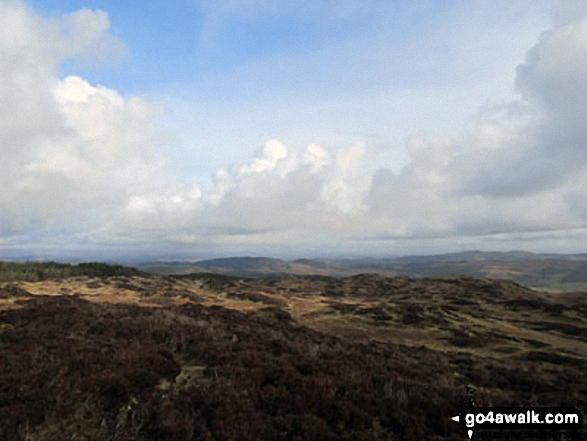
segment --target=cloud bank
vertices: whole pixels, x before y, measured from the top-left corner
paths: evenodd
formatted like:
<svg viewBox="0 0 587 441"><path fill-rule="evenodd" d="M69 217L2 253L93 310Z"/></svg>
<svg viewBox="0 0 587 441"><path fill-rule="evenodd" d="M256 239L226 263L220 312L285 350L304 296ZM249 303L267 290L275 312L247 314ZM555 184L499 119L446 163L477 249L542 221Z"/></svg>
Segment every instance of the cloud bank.
<svg viewBox="0 0 587 441"><path fill-rule="evenodd" d="M475 129L465 136L436 138L410 137L406 142L408 161L402 168L380 162L377 150L364 141L329 149L312 143L299 152L272 138L250 162L219 169L209 182L191 182L177 177L152 126L162 107L137 97L126 97L104 86L94 85L77 76L60 77L59 66L65 60L114 59L124 53L124 45L109 34L108 14L85 9L54 20L40 18L21 1L2 1L0 7L0 90L0 186L0 248L5 255L21 247L74 247L91 250L113 248L173 254L173 250L247 252L288 249L321 252L434 250L435 243L447 248L479 246L524 247L530 239L544 249L576 251L577 236L583 238L587 229L587 27L586 10L555 5L553 29L543 33L516 71L515 85L519 98L507 104L480 111Z"/></svg>
<svg viewBox="0 0 587 441"><path fill-rule="evenodd" d="M132 192L149 185L150 180L162 165L151 131L154 116L162 110L158 106L133 97L123 98L115 91L102 86L95 86L78 77L59 78L59 64L66 59L78 60L87 58L104 59L119 55L124 45L108 34L109 20L104 12L83 9L54 21L41 18L19 1L5 1L0 4L0 101L0 150L3 158L0 167L0 233L3 242L18 241L19 237L33 234L50 235L62 230L71 235L80 234L98 225L114 211L118 211Z"/></svg>

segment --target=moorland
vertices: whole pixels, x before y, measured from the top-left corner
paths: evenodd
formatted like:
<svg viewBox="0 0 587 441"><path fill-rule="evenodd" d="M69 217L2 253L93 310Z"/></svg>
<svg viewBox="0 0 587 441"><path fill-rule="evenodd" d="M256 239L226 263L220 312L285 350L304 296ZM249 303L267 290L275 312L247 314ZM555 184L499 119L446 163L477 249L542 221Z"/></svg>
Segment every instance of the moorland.
<svg viewBox="0 0 587 441"><path fill-rule="evenodd" d="M478 406L561 406L587 409L587 294L536 291L509 280L452 276L431 278L361 274L338 278L322 275L287 275L251 278L205 273L160 276L130 268L97 264L4 263L0 265L0 439L13 440L456 440L467 439L461 427L450 419L473 399ZM562 439L558 433L535 433L525 439ZM585 439L585 428L573 437Z"/></svg>

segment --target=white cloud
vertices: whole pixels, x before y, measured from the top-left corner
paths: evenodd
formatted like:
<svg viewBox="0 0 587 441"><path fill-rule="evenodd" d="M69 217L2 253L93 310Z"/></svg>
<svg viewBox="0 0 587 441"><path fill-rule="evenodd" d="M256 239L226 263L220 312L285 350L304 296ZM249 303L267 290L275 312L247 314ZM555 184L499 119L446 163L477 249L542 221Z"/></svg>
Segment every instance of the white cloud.
<svg viewBox="0 0 587 441"><path fill-rule="evenodd" d="M406 160L403 168L382 161L382 151L364 142L328 144L311 143L301 151L276 138L266 142L262 151L249 161L219 169L208 184L176 178L153 135L153 123L162 107L136 97L124 97L119 92L75 76L59 78L58 67L65 58L119 55L123 45L108 34L109 19L104 12L83 10L57 20L40 19L20 1L0 2L0 57L7 61L0 64L0 149L3 160L0 166L0 243L7 247L36 238L53 243L60 237L98 246L121 244L131 247L154 246L292 246L301 249L350 249L373 245L373 240L411 241L415 243L479 243L484 235L503 245L508 237L522 241L540 234L560 244L562 233L544 233L568 230L574 242L587 223L587 117L583 110L587 104L587 20L569 22L569 12L560 12L553 29L543 34L516 72L517 99L502 105L487 106L478 113L476 125L465 134L440 137L410 136L405 144ZM435 111L444 111L441 101Z"/></svg>
<svg viewBox="0 0 587 441"><path fill-rule="evenodd" d="M581 110L587 103L587 77L585 21L555 28L542 36L518 70L516 83L521 95L518 100L480 112L477 126L465 136L430 139L412 136L407 143L408 163L398 173L383 164L376 173L371 166L375 158L361 145L341 148L331 153L315 145L308 146L296 168L285 177L274 172L276 163L288 157L285 148L273 157L266 149L265 155L239 170L266 172L263 177L248 175L233 176L225 196L214 211L219 218L239 220L232 225L247 225L252 231L263 230L270 236L274 231L291 229L302 232L311 240L327 240L326 231L347 239L363 235L401 238L477 236L574 229L587 225L584 207L585 193L578 184L586 179L586 118ZM224 225L230 229L231 220L224 220ZM303 219L312 219L312 226ZM200 213L208 213L205 206Z"/></svg>
<svg viewBox="0 0 587 441"><path fill-rule="evenodd" d="M519 111L494 119L485 114L474 131L467 137L439 140L411 139L408 148L410 162L398 175L382 170L376 175L370 197L370 203L380 215L396 219L402 227L389 230L390 234L416 235L421 232L438 236L454 234L476 235L584 227L587 223L583 208L587 195L581 183L587 178L587 118L581 110L587 103L586 83L587 77L587 45L586 22L582 21L556 28L544 34L536 46L529 51L526 62L518 68L517 84L522 96L521 101L505 106Z"/></svg>
<svg viewBox="0 0 587 441"><path fill-rule="evenodd" d="M60 21L62 37L59 42L60 55L63 59L77 56L78 62L87 65L101 64L114 62L126 55L127 49L123 43L108 33L110 25L108 14L103 11L84 8L63 16Z"/></svg>
<svg viewBox="0 0 587 441"><path fill-rule="evenodd" d="M133 97L124 98L114 91L102 86L93 86L81 78L73 76L60 79L58 73L59 65L64 59L80 57L101 57L112 49L116 52L123 45L108 34L109 18L101 11L82 10L55 20L41 19L21 1L0 2L0 101L0 149L2 156L0 167L0 226L1 235L7 236L68 228L72 235L94 228L125 204L127 195L135 189L149 186L149 180L161 170L162 160L156 152L151 129L153 118L160 110L158 106Z"/></svg>
<svg viewBox="0 0 587 441"><path fill-rule="evenodd" d="M253 164L244 165L239 168L239 172L242 174L256 173L269 172L275 169L279 162L287 157L288 153L287 150L279 140L271 140L266 143L262 156L254 160Z"/></svg>
<svg viewBox="0 0 587 441"><path fill-rule="evenodd" d="M324 149L319 146L315 144L309 144L303 156L303 163L310 166L312 173L316 173L320 171L320 169L327 165L331 162L330 156Z"/></svg>

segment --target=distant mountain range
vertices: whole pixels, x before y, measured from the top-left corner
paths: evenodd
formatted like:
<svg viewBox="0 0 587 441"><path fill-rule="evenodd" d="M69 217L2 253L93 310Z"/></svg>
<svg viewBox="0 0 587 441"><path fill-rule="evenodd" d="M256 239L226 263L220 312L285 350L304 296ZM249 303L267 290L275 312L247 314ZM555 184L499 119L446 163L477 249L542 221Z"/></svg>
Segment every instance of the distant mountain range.
<svg viewBox="0 0 587 441"><path fill-rule="evenodd" d="M376 273L386 276L437 277L462 275L479 278L498 279L509 279L527 286L558 292L587 290L587 254L539 254L522 251L499 252L465 251L465 252L431 255L407 256L391 258L319 259L299 259L291 261L265 257L235 257L204 260L193 262L151 262L137 265L142 271L166 275L179 275L193 273L213 273L241 277L274 277L306 275L342 277L363 273Z"/></svg>

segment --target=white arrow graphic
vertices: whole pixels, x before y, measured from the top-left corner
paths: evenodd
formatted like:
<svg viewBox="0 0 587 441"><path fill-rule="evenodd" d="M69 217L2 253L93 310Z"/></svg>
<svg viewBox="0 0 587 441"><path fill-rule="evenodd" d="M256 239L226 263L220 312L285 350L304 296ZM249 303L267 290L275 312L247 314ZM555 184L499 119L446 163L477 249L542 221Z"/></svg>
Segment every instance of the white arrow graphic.
<svg viewBox="0 0 587 441"><path fill-rule="evenodd" d="M460 416L458 415L451 418L451 419L456 422L459 422L460 418Z"/></svg>
<svg viewBox="0 0 587 441"><path fill-rule="evenodd" d="M473 434L473 430L468 430L468 435L470 440L471 439Z"/></svg>

